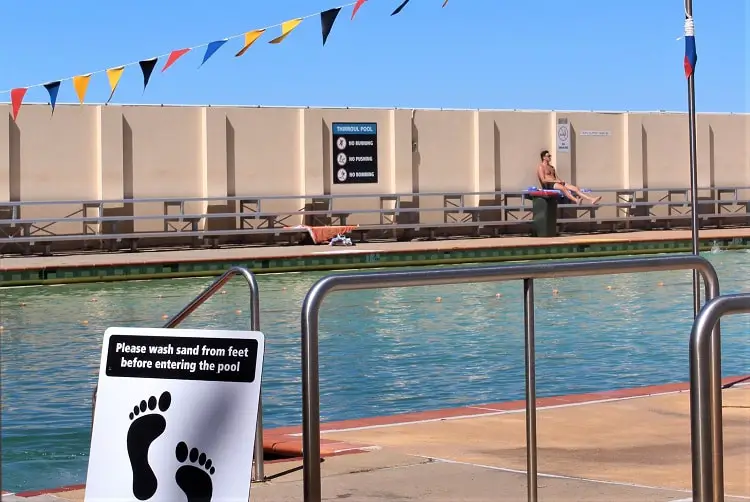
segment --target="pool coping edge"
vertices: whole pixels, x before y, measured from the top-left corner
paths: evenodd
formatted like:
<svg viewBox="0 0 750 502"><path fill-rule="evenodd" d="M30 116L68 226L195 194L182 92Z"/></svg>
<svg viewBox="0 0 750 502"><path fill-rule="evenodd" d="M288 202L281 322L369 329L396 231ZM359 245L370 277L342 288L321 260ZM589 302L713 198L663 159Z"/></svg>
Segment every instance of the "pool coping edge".
<svg viewBox="0 0 750 502"><path fill-rule="evenodd" d="M509 412L525 410L525 400L510 401L391 415L385 416L327 422L321 424L321 434L368 428L386 427L422 423L433 421L475 418L483 416L491 416ZM672 383L587 393L543 397L537 399L537 410L585 404L593 404L685 392L689 392L690 388L689 382ZM275 463L301 460L302 453L301 426L288 426L264 430L264 452L282 454L288 458L270 461L265 463ZM372 445L357 445L335 440L321 438L321 457L327 457L368 452L379 447ZM2 491L2 495L14 496L23 498L67 492L85 489L85 483L48 489L13 492ZM750 386L750 382L740 383L750 378L749 374L722 378L722 386L738 382L736 386L743 387Z"/></svg>

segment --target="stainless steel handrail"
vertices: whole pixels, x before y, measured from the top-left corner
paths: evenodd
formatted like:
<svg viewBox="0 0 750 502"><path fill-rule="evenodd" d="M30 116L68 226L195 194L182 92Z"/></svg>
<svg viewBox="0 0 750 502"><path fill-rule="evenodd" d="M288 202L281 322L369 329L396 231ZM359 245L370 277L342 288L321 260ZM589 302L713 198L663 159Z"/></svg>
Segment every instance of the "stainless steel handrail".
<svg viewBox="0 0 750 502"><path fill-rule="evenodd" d="M0 206L7 207L40 206L49 205L81 205L94 206L151 203L236 202L250 200L290 200L309 199L324 200L378 198L384 197L391 198L462 196L487 196L500 197L507 196L520 197L528 187L523 186L515 189L488 191L462 191L448 192L442 191L379 193L327 194L267 195L249 193L244 195L203 197L189 196L146 197L114 199L68 199L46 200L0 201ZM681 193L688 194L690 187L671 187L653 188L641 187L625 188L603 187L594 189L598 193ZM709 186L698 186L699 191L720 191L725 192L750 190L750 186ZM726 199L727 203L733 199Z"/></svg>
<svg viewBox="0 0 750 502"><path fill-rule="evenodd" d="M394 209L384 208L359 209L355 208L337 208L317 210L310 209L244 212L239 211L229 212L216 212L137 215L103 216L72 216L15 218L0 219L0 225L18 225L27 224L32 225L62 223L77 223L98 224L110 222L118 223L167 220L176 220L180 222L231 218L260 219L280 216L327 216L340 214L353 215L385 214L390 213L409 214L441 212L448 214L472 211L479 213L506 210L532 210L531 206L522 204L503 204L479 206L466 204L462 205L425 207L410 207ZM560 208L575 208L585 210L608 207L619 209L633 209L639 207L648 207L652 208L673 206L688 207L690 202L682 201L656 201L652 202L632 202L600 203L595 206L581 206L573 203L559 204ZM690 217L688 214L673 214L661 216L648 214L647 218L669 218ZM726 213L718 213L698 215L704 219L727 217ZM724 201L717 199L701 201L702 204L717 204Z"/></svg>
<svg viewBox="0 0 750 502"><path fill-rule="evenodd" d="M309 195L299 196L235 196L201 198L193 197L98 200L0 202L0 214L0 224L0 246L17 246L26 250L35 245L52 246L57 242L75 242L79 244L89 241L117 243L129 240L134 248L140 239L194 239L193 244L202 239L238 238L243 236L267 234L273 236L303 234L307 231L296 225L308 217L319 216L338 218L342 224L359 223L358 230L362 232L403 230L426 231L434 232L438 229L493 230L530 223L531 208L526 202L524 191L485 192ZM637 222L675 222L693 218L690 211L673 213L672 208L691 207L689 199L672 200L671 193L687 194L689 189L662 188L658 189L597 189L598 193L614 192L616 202L602 202L594 206L561 204L560 208L578 208L572 215L559 214L558 222L562 225L585 223L599 227L627 225ZM748 217L746 197L739 196L744 187L725 188L709 187L715 199L700 201L700 205L714 208L696 216L702 221L744 225ZM157 201L165 204L163 214L134 214L140 211L117 215L105 215L107 205L135 205ZM185 213L187 203L202 201L204 205L213 201L240 202L238 207L207 213L205 208ZM122 229L124 223L149 222L167 225L180 224L171 230ZM293 209L268 210L264 202L275 200L295 201ZM380 206L362 209L346 202L363 198L380 199ZM209 220L235 219L237 228L210 229ZM82 206L71 214L56 216L54 206L63 204ZM31 217L21 217L25 207L52 207ZM655 200L642 200L636 194L654 192L668 194ZM300 207L304 201L322 202L329 207L322 209ZM667 207L666 214L650 210L632 213L638 207L647 208ZM168 204L179 206L179 213L169 213ZM734 193L731 199L722 199L728 190ZM398 216L413 215L406 221L400 221ZM520 197L520 204L510 201ZM405 198L415 199L406 204ZM428 199L426 203L411 204ZM114 224L110 229L105 222ZM476 196L485 200L472 200ZM441 206L436 199L442 199Z"/></svg>
<svg viewBox="0 0 750 502"><path fill-rule="evenodd" d="M750 313L750 294L737 294L715 297L706 303L695 318L690 337L690 399L693 502L722 502L724 498L724 490L723 473L717 473L715 469L717 457L723 462L723 435L720 428L717 432L722 435L716 436L716 425L712 425L712 402L711 398L712 386L711 376L713 371L711 354L712 344L712 334L722 316L735 314Z"/></svg>
<svg viewBox="0 0 750 502"><path fill-rule="evenodd" d="M710 262L700 256L682 255L676 256L586 261L528 263L514 265L501 265L482 267L457 267L438 269L366 272L330 275L319 280L310 288L303 302L301 314L303 426L303 489L305 502L319 502L321 498L320 441L319 350L319 312L323 299L332 292L351 290L517 280L524 280L526 352L526 407L528 500L536 502L537 492L535 372L533 309L533 279L676 270L697 270L705 280L707 301L720 295L718 275ZM722 473L721 443L713 444L717 428L721 430L721 380L710 371L707 395L711 398L709 427L714 433L703 446L712 452L718 447L713 464L706 468L715 476ZM715 351L711 343L708 358L720 374L720 351ZM720 338L718 323L709 337L709 343Z"/></svg>
<svg viewBox="0 0 750 502"><path fill-rule="evenodd" d="M201 305L218 291L230 280L236 275L241 275L247 282L250 292L250 331L260 331L259 286L254 274L243 267L232 267L219 277L180 311L165 323L163 328L175 328L194 312ZM263 429L262 422L262 402L260 396L259 401L254 452L254 463L252 481L265 481L264 468ZM92 421L96 403L97 387L95 388L92 399Z"/></svg>
<svg viewBox="0 0 750 502"><path fill-rule="evenodd" d="M201 305L218 291L230 280L236 275L241 275L247 282L250 292L250 331L260 331L259 287L254 274L243 267L232 267L219 277L200 294L189 303L178 313L171 318L163 327L168 328L173 328L177 326ZM259 396L259 400L254 451L253 481L264 481L264 469L263 429L262 422L262 396Z"/></svg>

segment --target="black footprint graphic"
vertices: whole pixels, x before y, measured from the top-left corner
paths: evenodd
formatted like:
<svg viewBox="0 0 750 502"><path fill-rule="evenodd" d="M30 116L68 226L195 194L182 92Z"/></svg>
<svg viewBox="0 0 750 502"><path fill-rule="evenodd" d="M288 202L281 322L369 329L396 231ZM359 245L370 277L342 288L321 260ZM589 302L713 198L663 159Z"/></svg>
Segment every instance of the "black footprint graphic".
<svg viewBox="0 0 750 502"><path fill-rule="evenodd" d="M132 491L135 497L140 500L147 500L155 494L157 487L157 479L148 462L148 454L151 443L162 434L166 427L166 421L160 413L151 413L158 407L161 412L165 412L171 406L171 396L169 392L163 392L157 402L157 398L153 396L135 406L129 416L132 422L127 434L127 448L133 475Z"/></svg>
<svg viewBox="0 0 750 502"><path fill-rule="evenodd" d="M212 460L207 458L206 454L199 452L197 448L193 448L189 450L186 442L179 442L175 452L177 460L182 463L189 459L190 463L199 465L182 465L176 472L175 478L178 485L183 491L187 497L187 502L210 502L212 495L212 480L210 475L214 475L215 469L212 465Z"/></svg>

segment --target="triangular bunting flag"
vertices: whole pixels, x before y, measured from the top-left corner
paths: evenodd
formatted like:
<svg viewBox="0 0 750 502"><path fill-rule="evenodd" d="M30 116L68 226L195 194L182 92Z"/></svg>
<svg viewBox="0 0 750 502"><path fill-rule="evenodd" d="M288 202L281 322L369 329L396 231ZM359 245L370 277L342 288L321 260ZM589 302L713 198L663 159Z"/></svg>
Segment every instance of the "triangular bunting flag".
<svg viewBox="0 0 750 502"><path fill-rule="evenodd" d="M353 20L358 11L361 7L367 0L357 0L353 8L351 19L352 20Z"/></svg>
<svg viewBox="0 0 750 502"><path fill-rule="evenodd" d="M335 21L342 7L338 7L320 13L323 42L324 47L331 31Z"/></svg>
<svg viewBox="0 0 750 502"><path fill-rule="evenodd" d="M76 76L72 78L74 88L79 99L80 104L83 104L87 90L90 80L91 74Z"/></svg>
<svg viewBox="0 0 750 502"><path fill-rule="evenodd" d="M281 35L274 39L268 42L274 44L278 44L282 42L303 20L302 18L298 18L292 20L286 21L282 23L281 30L282 31Z"/></svg>
<svg viewBox="0 0 750 502"><path fill-rule="evenodd" d="M250 47L266 30L264 29L260 29L248 32L245 35L243 48L237 53L236 53L235 57L239 57L243 55Z"/></svg>
<svg viewBox="0 0 750 502"><path fill-rule="evenodd" d="M175 50L171 52L164 66L161 71L163 72L176 62L179 58L192 50L189 48L185 48L183 49Z"/></svg>
<svg viewBox="0 0 750 502"><path fill-rule="evenodd" d="M207 45L207 48L202 61L201 66L221 48L227 41L227 39L220 40L211 42Z"/></svg>
<svg viewBox="0 0 750 502"><path fill-rule="evenodd" d="M62 81L49 82L51 83L43 84L48 93L50 98L50 103L52 110L52 114L54 114L57 99L59 90Z"/></svg>
<svg viewBox="0 0 750 502"><path fill-rule="evenodd" d="M158 58L153 58L151 59L139 61L139 65L142 71L144 80L144 93L147 86L153 71L158 61Z"/></svg>
<svg viewBox="0 0 750 502"><path fill-rule="evenodd" d="M392 12L391 16L392 16L396 15L402 11L404 7L408 4L410 0L405 0Z"/></svg>
<svg viewBox="0 0 750 502"><path fill-rule="evenodd" d="M27 91L27 88L17 88L12 90L11 90L12 114L14 121L15 121L21 108L22 102Z"/></svg>
<svg viewBox="0 0 750 502"><path fill-rule="evenodd" d="M323 46L325 46L340 12L344 7L353 6L351 17L352 22L359 11L368 0L355 0L349 4L319 12L321 23ZM95 72L72 77L71 79L80 104L83 106L92 75L104 72L100 70ZM285 21L279 25L281 29L280 35L268 42L272 44L280 44L306 19L313 16L306 16ZM206 48L199 69L203 66L209 59L231 39L238 38L234 36L217 40L197 46ZM689 78L695 68L696 58L694 46L694 38L686 36L685 72ZM242 56L270 28L262 28L244 33L244 45L234 57ZM138 61L143 75L144 93L149 83L160 57ZM108 77L111 93L107 102L111 100L118 86L125 67L129 65L105 69ZM166 61L161 70L163 72L170 68L183 56L198 47L189 47L171 51L167 56ZM28 88L16 88L11 91L14 120L18 113ZM43 84L49 94L53 115L54 113L59 90L62 80ZM394 16L401 13L412 0L398 0L398 5L390 16ZM442 7L446 7L450 0L442 0ZM30 87L39 87L39 83Z"/></svg>
<svg viewBox="0 0 750 502"><path fill-rule="evenodd" d="M111 89L111 93L107 101L107 104L111 100L119 83L119 82L124 71L124 66L119 66L121 67L111 68L106 70L107 75L109 83Z"/></svg>

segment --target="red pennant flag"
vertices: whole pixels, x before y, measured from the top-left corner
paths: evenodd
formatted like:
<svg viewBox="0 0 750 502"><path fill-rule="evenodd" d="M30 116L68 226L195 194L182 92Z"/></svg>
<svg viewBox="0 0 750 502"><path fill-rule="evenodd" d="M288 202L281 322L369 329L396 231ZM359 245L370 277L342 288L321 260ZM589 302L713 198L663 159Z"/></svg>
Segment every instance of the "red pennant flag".
<svg viewBox="0 0 750 502"><path fill-rule="evenodd" d="M189 48L185 48L183 49L175 50L171 52L164 66L161 71L163 72L169 68L172 65L181 57L187 53L192 49Z"/></svg>
<svg viewBox="0 0 750 502"><path fill-rule="evenodd" d="M25 95L27 91L27 88L17 88L10 91L11 93L12 111L14 122L17 117Z"/></svg>
<svg viewBox="0 0 750 502"><path fill-rule="evenodd" d="M355 6L354 4L351 20L353 20L356 14L360 8L367 0L357 0Z"/></svg>

